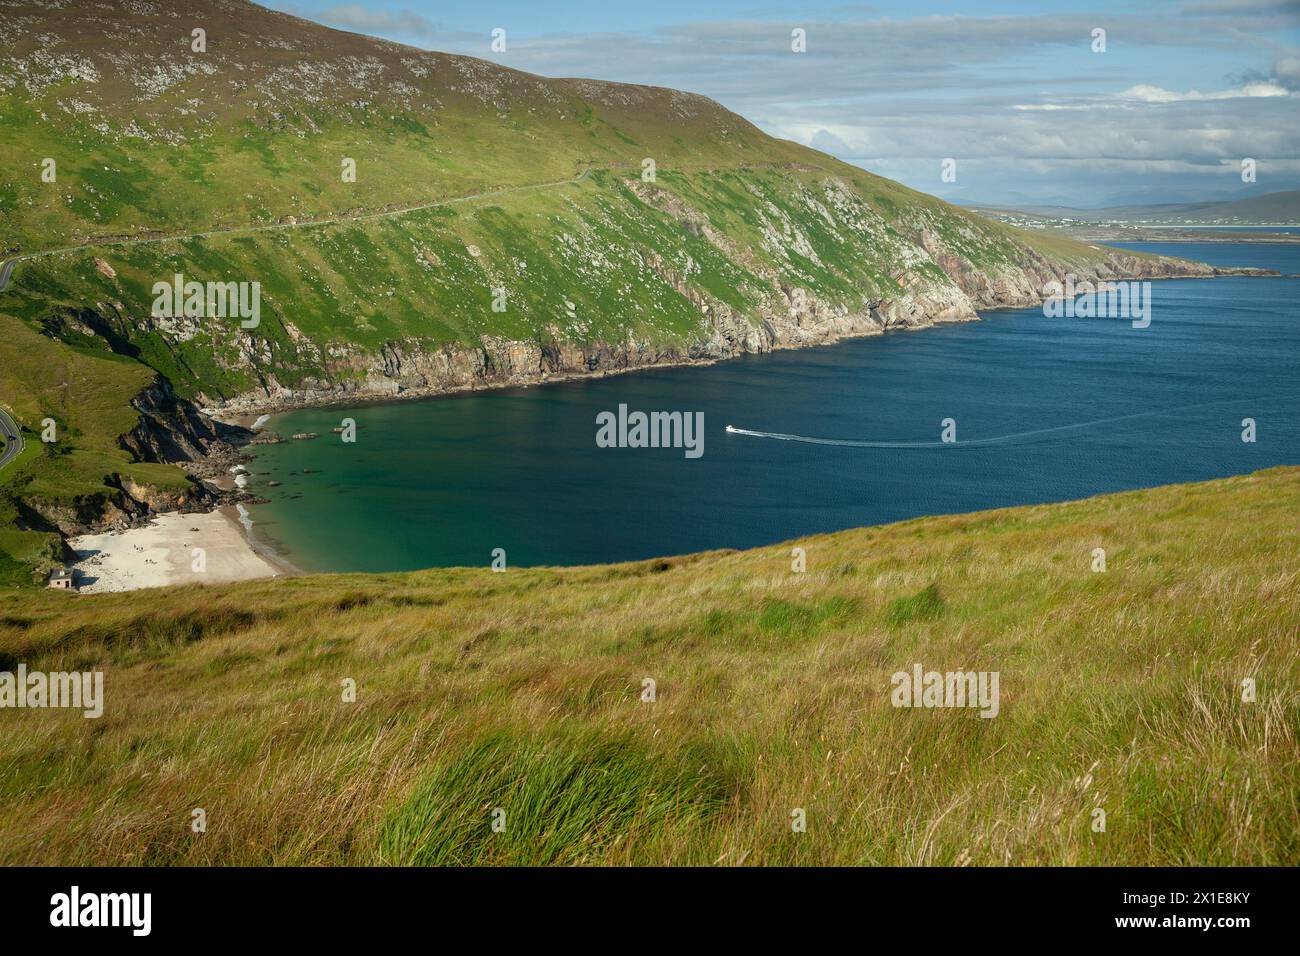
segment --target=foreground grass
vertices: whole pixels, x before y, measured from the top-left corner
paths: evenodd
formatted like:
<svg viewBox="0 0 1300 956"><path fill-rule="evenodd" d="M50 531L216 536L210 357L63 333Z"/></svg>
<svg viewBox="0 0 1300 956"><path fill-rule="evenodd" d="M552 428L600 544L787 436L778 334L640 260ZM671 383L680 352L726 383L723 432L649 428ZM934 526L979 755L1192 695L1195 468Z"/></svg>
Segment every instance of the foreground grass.
<svg viewBox="0 0 1300 956"><path fill-rule="evenodd" d="M921 520L806 539L807 573L791 573L790 545L607 567L317 577L220 587L89 597L11 592L0 617L0 669L104 669L107 709L98 721L63 712L0 710L0 863L371 864L1295 864L1300 861L1300 666L1300 468L1279 468L1246 477L1127 493L1072 503ZM905 710L890 706L890 674L921 662L927 669L1000 671L1001 713L992 720L968 710ZM206 810L207 832L191 832L192 809ZM1243 703L1241 681L1255 679L1258 699ZM1107 571L1090 571L1097 547L1106 549ZM806 811L807 832L791 830L794 809ZM656 701L642 702L643 679L656 681ZM356 703L343 701L344 680L356 681ZM1106 832L1092 830L1097 808L1106 811ZM495 809L504 811L504 832L491 829Z"/></svg>

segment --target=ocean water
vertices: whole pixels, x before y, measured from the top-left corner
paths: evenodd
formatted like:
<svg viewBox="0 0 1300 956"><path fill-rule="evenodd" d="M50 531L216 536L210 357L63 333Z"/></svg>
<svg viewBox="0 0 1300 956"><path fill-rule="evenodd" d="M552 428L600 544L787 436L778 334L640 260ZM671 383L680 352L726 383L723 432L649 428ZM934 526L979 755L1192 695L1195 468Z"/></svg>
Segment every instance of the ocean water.
<svg viewBox="0 0 1300 956"><path fill-rule="evenodd" d="M571 564L638 559L714 548L758 546L810 534L921 516L1072 499L1112 491L1227 476L1300 461L1300 249L1286 244L1128 243L1123 246L1217 263L1278 269L1282 278L1231 277L1153 282L1151 326L1139 330L1123 319L1047 319L1039 309L986 313L981 322L879 336L818 348L744 357L708 367L651 370L607 378L447 398L302 411L275 416L268 426L282 434L315 430L321 438L258 448L249 485L271 502L250 508L255 536L306 570L379 571L490 563L494 548L504 549L510 565ZM703 455L689 459L681 448L598 448L596 416L622 405L634 410L704 413ZM820 444L728 432L726 427L850 443ZM348 445L330 431L346 416L358 422L357 441ZM956 444L940 443L943 419L955 420ZM1242 442L1244 418L1255 419L1256 442Z"/></svg>

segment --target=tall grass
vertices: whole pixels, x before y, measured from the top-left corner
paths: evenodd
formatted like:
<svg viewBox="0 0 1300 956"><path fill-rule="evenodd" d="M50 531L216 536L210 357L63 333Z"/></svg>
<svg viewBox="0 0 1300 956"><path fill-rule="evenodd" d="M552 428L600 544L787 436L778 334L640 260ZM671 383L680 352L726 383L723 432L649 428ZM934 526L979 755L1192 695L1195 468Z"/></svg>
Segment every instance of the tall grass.
<svg viewBox="0 0 1300 956"><path fill-rule="evenodd" d="M411 865L522 864L566 864L599 862L611 855L634 853L641 844L661 842L668 831L685 840L720 813L737 784L721 773L716 756L699 744L671 753L655 753L644 740L626 733L602 734L589 730L535 739L527 732L497 731L476 742L428 775L401 807L385 820L379 840L379 858L386 862Z"/></svg>
<svg viewBox="0 0 1300 956"><path fill-rule="evenodd" d="M1132 492L1079 502L934 518L804 539L808 572L791 573L789 545L602 567L334 576L98 596L11 592L0 617L0 667L105 670L105 716L93 721L65 711L0 710L0 863L291 864L514 864L1295 865L1300 859L1300 469L1280 468L1241 478ZM1000 714L984 720L973 710L893 708L890 675L919 663L927 669L999 671ZM1092 548L1107 548L1107 572L1091 572ZM194 809L206 810L207 832L190 829ZM1255 680L1256 699L1243 701L1244 679ZM356 681L356 702L344 700L345 680Z"/></svg>

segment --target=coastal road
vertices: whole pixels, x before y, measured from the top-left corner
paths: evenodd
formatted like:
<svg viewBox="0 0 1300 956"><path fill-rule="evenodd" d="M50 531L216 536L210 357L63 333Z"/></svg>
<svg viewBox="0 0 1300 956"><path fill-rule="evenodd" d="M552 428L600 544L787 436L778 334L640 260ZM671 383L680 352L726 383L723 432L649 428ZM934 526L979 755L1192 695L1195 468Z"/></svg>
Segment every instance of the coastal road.
<svg viewBox="0 0 1300 956"><path fill-rule="evenodd" d="M400 216L437 207L451 206L514 193L546 189L579 183L587 179L595 169L610 170L639 168L639 164L612 164L604 167L588 167L574 177L551 181L506 187L377 212L352 215L327 216L303 222L282 222L204 231L192 233L138 238L94 241L28 253L0 263L0 293L7 287L13 269L18 262L53 255L90 249L203 239L213 237L316 227L361 222ZM782 164L772 163L753 164L752 168L781 168ZM682 166L680 171L689 171L694 167Z"/></svg>
<svg viewBox="0 0 1300 956"><path fill-rule="evenodd" d="M537 190L578 183L588 178L592 168L586 168L579 175L566 179L508 187L379 212L347 216L331 216L303 222L284 222L253 226L236 227L185 234L87 242L78 245L55 248L16 257L0 264L0 293L6 288L14 267L19 261L87 249L190 240L223 236L361 222L382 218L395 217L427 209L470 202L480 199L527 191Z"/></svg>
<svg viewBox="0 0 1300 956"><path fill-rule="evenodd" d="M20 454L23 448L23 442L21 431L13 420L7 413L0 409L0 435L5 441L4 449L0 453L0 470Z"/></svg>

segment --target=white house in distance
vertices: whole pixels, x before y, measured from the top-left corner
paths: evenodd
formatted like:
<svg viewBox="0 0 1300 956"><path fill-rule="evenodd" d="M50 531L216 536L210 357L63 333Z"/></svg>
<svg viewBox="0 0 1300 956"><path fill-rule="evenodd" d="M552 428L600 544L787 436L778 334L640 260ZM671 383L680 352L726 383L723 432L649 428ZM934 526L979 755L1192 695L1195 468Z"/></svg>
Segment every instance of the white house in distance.
<svg viewBox="0 0 1300 956"><path fill-rule="evenodd" d="M74 571L65 568L61 568L51 572L48 583L49 589L71 590L76 591Z"/></svg>

